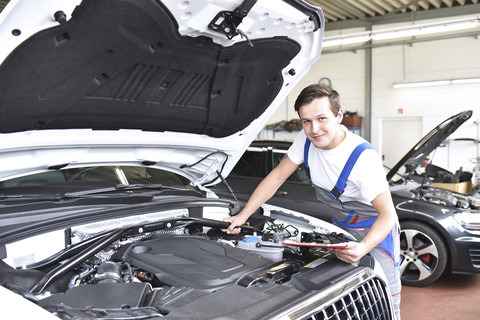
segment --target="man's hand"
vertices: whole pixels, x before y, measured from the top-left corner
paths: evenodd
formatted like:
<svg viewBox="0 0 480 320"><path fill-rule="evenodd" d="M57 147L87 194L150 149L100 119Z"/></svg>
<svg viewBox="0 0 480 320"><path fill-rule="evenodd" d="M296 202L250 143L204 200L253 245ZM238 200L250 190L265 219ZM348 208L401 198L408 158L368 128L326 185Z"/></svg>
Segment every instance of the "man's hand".
<svg viewBox="0 0 480 320"><path fill-rule="evenodd" d="M366 245L362 243L354 242L348 242L348 246L345 248L330 248L329 250L334 253L337 257L339 259L347 263L351 263L355 262L359 260L365 255L368 253L368 249Z"/></svg>
<svg viewBox="0 0 480 320"><path fill-rule="evenodd" d="M258 208L272 197L278 189L292 173L296 171L299 165L295 163L286 156L285 156L276 168L275 167L257 187L247 203L241 212L235 216L224 218L223 221L232 223L227 229L223 229L221 230L229 234L239 234L241 230L239 227L245 224L247 220Z"/></svg>
<svg viewBox="0 0 480 320"><path fill-rule="evenodd" d="M239 234L241 230L240 226L244 225L246 222L247 218L245 218L241 215L235 215L237 216L228 217L224 218L223 221L228 222L230 222L230 226L226 229L222 229L222 231L227 233L228 234Z"/></svg>

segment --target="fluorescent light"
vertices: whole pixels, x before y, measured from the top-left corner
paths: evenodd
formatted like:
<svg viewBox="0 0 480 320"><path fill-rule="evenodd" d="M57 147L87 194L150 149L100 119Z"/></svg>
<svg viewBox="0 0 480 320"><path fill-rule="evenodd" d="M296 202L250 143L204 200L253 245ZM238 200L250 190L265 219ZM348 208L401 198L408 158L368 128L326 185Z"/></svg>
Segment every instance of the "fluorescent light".
<svg viewBox="0 0 480 320"><path fill-rule="evenodd" d="M364 43L371 40L378 41L423 35L456 31L461 30L476 28L480 27L480 18L476 16L465 18L431 23L421 24L415 24L408 26L393 28L370 31L325 37L322 46L327 47L361 43Z"/></svg>
<svg viewBox="0 0 480 320"><path fill-rule="evenodd" d="M424 24L416 24L409 26L390 29L378 30L372 32L372 40L384 40L407 37L431 34L438 33L450 32L455 31L476 28L480 26L479 19L478 17L472 17L461 19L453 20Z"/></svg>
<svg viewBox="0 0 480 320"><path fill-rule="evenodd" d="M371 38L370 32L363 32L359 33L355 33L346 35L342 35L327 37L325 37L323 42L322 45L323 48L327 47L343 45L359 43L363 43L369 41Z"/></svg>
<svg viewBox="0 0 480 320"><path fill-rule="evenodd" d="M480 83L480 78L468 78L464 79L455 79L451 80L451 84L463 84L476 83Z"/></svg>
<svg viewBox="0 0 480 320"><path fill-rule="evenodd" d="M395 88L409 88L416 87L437 86L446 85L459 84L480 83L480 78L465 78L461 79L439 80L424 81L412 82L397 82L393 84L394 89Z"/></svg>
<svg viewBox="0 0 480 320"><path fill-rule="evenodd" d="M435 81L431 81L411 82L404 82L394 83L393 86L395 88L401 88L418 87L433 86L448 85L451 83L450 80L436 80Z"/></svg>

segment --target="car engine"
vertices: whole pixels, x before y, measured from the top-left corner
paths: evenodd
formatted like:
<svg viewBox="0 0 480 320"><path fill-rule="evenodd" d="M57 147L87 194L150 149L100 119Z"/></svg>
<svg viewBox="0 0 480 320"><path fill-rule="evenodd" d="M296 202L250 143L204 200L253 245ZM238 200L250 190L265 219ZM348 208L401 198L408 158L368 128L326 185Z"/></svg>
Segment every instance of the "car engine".
<svg viewBox="0 0 480 320"><path fill-rule="evenodd" d="M306 231L291 224L280 223L270 218L261 218L262 229L255 227L245 230L239 235L228 235L220 230L222 222L184 217L136 226L128 226L95 235L72 245L47 261L42 261L25 269L15 269L5 265L0 265L2 285L32 301L61 319L154 319L158 318L179 319L249 318L250 313L258 314L260 305L266 315L279 310L279 306L302 301L313 292L327 288L350 273L374 267L374 260L367 256L357 265L346 264L338 260L323 246L351 240L344 234L328 233L321 229ZM308 247L282 244L285 239L296 239L314 244ZM69 230L77 237L80 230ZM300 220L300 225L306 225L305 221Z"/></svg>
<svg viewBox="0 0 480 320"><path fill-rule="evenodd" d="M469 208L474 209L480 209L480 198L451 191L439 188L432 186L422 186L418 191L424 200L431 202L448 206L456 207L465 209Z"/></svg>

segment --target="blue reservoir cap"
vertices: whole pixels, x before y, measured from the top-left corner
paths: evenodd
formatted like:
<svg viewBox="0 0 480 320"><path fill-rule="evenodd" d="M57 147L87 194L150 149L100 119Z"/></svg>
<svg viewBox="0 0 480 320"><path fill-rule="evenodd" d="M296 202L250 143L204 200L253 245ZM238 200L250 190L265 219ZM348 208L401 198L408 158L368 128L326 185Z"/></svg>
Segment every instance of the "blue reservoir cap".
<svg viewBox="0 0 480 320"><path fill-rule="evenodd" d="M242 240L245 242L251 243L254 242L259 242L260 240L259 238L255 236L250 236L252 237L246 237Z"/></svg>

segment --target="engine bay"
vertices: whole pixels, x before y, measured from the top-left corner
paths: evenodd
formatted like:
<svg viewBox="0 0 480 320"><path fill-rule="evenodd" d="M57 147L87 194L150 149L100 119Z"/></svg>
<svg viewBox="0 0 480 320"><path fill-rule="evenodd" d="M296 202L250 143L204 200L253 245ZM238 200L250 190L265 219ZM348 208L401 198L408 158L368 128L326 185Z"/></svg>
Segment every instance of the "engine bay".
<svg viewBox="0 0 480 320"><path fill-rule="evenodd" d="M480 209L480 199L476 197L440 188L430 185L423 185L417 189L418 195L423 199L427 201L443 205L448 206L466 209Z"/></svg>
<svg viewBox="0 0 480 320"><path fill-rule="evenodd" d="M244 226L240 235L229 235L221 231L228 223L201 218L180 217L138 225L124 227L93 235L74 244L50 258L24 268L13 268L2 262L0 266L0 284L49 311L61 319L152 319L163 317L175 319L196 318L212 319L245 308L242 312L246 312L260 301L265 311L270 306L273 310L283 303L299 300L311 290L317 290L329 285L336 279L358 267L338 261L323 245L345 242L352 240L348 236L316 228L305 228L305 220L296 221L300 227L291 224L292 218L283 212L276 212L280 216L285 215L285 220L261 216L253 227ZM313 244L307 247L283 245L285 239ZM373 259L367 256L361 264L372 267Z"/></svg>

